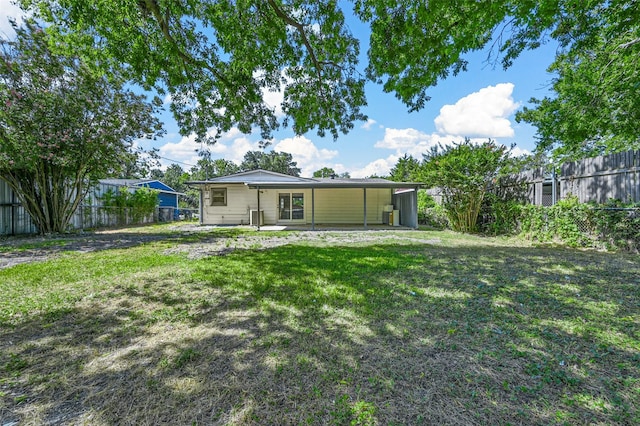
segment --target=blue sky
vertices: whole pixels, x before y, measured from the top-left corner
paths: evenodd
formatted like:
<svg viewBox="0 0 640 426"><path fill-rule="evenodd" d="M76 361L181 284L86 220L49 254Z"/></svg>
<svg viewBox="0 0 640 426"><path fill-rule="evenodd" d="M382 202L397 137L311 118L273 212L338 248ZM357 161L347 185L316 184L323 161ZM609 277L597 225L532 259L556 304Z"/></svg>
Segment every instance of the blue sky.
<svg viewBox="0 0 640 426"><path fill-rule="evenodd" d="M442 81L428 92L431 99L422 110L412 113L390 93L384 93L381 86L368 83L366 89L368 104L362 111L370 118L368 122L356 123L354 129L347 135L341 135L336 142L331 136L320 138L313 131L297 137L289 128L275 133L270 149L291 153L305 177L324 166L331 167L339 173L348 172L353 178L387 174L400 156L408 154L420 159L422 153L439 142L446 143L462 140L465 136L480 140L491 138L507 146L516 143L515 154L532 151L535 146L535 129L528 125L514 122L515 112L527 104L531 97L541 98L547 94L551 77L546 71L555 54L555 44L551 43L534 51L526 52L517 59L512 67L505 71L498 65L494 67L486 62L487 52L478 52L468 55L468 71ZM178 129L168 110L162 116L168 135L154 142L143 140L139 144L144 148L159 148L163 169L175 161L186 170L198 160L196 149L201 148L193 136L184 137L179 134ZM225 158L239 164L247 151L258 149L259 134L245 135L233 128L210 148L213 158ZM5 0L0 0L0 31L7 34L6 16L15 16L18 11ZM366 26L358 22L348 21L352 31L361 41L361 50L365 55L367 48ZM280 94L268 93L268 102L275 107L281 99ZM367 63L363 61L360 66L363 72Z"/></svg>

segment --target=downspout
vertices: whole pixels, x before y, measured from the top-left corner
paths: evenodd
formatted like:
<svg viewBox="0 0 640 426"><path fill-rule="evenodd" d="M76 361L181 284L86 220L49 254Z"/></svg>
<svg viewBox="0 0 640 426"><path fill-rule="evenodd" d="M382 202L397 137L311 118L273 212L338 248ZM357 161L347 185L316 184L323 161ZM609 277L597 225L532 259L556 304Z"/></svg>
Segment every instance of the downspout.
<svg viewBox="0 0 640 426"><path fill-rule="evenodd" d="M15 226L16 206L16 196L15 191L11 190L12 194L12 201L10 209L11 209L11 235L15 235Z"/></svg>

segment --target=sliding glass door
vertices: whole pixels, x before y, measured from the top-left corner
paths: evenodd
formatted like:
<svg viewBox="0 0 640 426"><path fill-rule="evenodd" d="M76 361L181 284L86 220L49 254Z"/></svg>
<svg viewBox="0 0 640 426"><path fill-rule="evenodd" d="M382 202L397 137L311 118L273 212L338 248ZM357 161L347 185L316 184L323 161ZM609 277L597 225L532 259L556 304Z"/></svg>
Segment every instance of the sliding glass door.
<svg viewBox="0 0 640 426"><path fill-rule="evenodd" d="M280 221L287 221L304 220L304 193L278 193L278 217Z"/></svg>

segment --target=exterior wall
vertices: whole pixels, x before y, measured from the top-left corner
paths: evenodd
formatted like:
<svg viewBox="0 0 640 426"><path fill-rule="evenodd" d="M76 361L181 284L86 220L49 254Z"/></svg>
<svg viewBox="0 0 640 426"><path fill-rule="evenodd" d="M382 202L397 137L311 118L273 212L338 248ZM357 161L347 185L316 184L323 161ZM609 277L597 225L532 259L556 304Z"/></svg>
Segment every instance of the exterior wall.
<svg viewBox="0 0 640 426"><path fill-rule="evenodd" d="M257 210L257 189L249 189L245 184L216 184L205 185L202 198L203 204L201 224L224 224L233 225L250 223L250 210ZM315 223L320 224L363 224L364 209L363 205L364 191L360 188L346 188L326 189L314 189ZM278 193L304 193L305 220L299 221L293 221L285 223L312 224L312 189L260 189L260 208L263 212L265 226L286 222L278 220ZM383 206L391 203L392 189L369 189L367 191L367 224L381 224ZM227 206L210 206L210 188L227 188Z"/></svg>
<svg viewBox="0 0 640 426"><path fill-rule="evenodd" d="M159 193L158 195L159 207L168 207L177 208L178 206L178 198L176 194Z"/></svg>
<svg viewBox="0 0 640 426"><path fill-rule="evenodd" d="M392 197L394 206L400 213L400 217L399 224L402 226L417 228L418 227L417 206L417 190L407 191L393 195Z"/></svg>
<svg viewBox="0 0 640 426"><path fill-rule="evenodd" d="M227 224L231 225L246 224L250 224L250 210L257 209L257 190L252 190L243 184L217 184L204 186L202 198L202 215L201 220L202 224ZM275 202L267 203L269 191L261 190L261 208L264 212L264 220L266 224L275 223ZM226 188L227 192L227 206L211 206L210 191L213 188ZM267 208L270 203L274 206L270 209Z"/></svg>
<svg viewBox="0 0 640 426"><path fill-rule="evenodd" d="M359 224L363 223L364 215L364 190L361 188L347 188L325 189L315 189L315 223L340 224ZM366 190L367 206L367 224L382 224L382 211L384 205L392 204L392 190L387 188L383 189L375 189L369 188ZM311 224L311 208L310 203L305 200L307 216L307 222Z"/></svg>

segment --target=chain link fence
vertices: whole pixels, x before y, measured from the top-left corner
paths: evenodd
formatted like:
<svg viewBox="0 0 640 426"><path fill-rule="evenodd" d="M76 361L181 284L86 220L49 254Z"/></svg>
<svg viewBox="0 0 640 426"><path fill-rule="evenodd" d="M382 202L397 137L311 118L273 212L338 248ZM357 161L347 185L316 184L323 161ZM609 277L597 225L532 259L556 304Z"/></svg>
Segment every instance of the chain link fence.
<svg viewBox="0 0 640 426"><path fill-rule="evenodd" d="M536 211L530 208L528 218L525 210L521 224L521 230L524 235L543 242L557 240L575 247L589 247L603 249L617 249L638 252L640 248L640 208L625 208L593 207L585 205L564 210L552 207Z"/></svg>

